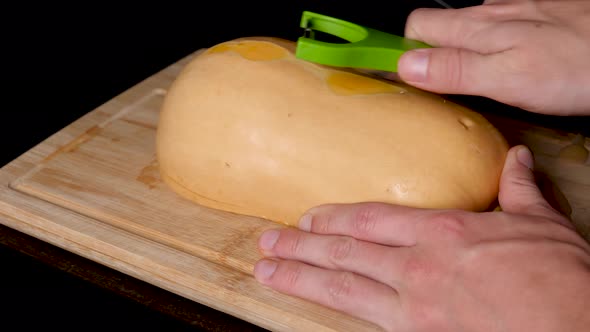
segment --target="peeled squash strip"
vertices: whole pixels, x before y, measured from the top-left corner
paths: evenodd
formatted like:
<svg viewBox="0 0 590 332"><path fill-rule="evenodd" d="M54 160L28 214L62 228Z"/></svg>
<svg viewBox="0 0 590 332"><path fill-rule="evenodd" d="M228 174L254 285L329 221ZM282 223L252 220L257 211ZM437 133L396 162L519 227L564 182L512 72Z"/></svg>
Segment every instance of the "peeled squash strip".
<svg viewBox="0 0 590 332"><path fill-rule="evenodd" d="M306 210L319 204L376 201L426 208L455 208L476 211L486 210L496 201L499 181L508 146L503 136L480 114L432 94L401 84L373 78L356 72L314 64L294 57L294 42L273 38L257 37L236 39L219 44L196 56L175 79L166 96L161 111L157 132L157 154L162 178L170 188L183 197L201 205L234 213L264 218L276 222L294 226Z"/></svg>

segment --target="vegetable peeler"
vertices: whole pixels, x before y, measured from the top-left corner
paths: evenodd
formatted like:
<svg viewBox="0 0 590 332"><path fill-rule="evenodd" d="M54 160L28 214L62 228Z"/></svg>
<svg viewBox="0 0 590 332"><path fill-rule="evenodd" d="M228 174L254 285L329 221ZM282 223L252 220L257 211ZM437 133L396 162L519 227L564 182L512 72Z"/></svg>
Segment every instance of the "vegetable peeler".
<svg viewBox="0 0 590 332"><path fill-rule="evenodd" d="M301 19L300 26L305 29L304 36L298 38L295 57L308 61L331 66L355 68L382 71L397 72L397 63L402 54L409 50L420 48L427 48L431 47L425 43L380 31L343 20L312 12L304 11ZM314 39L314 31L318 31L332 35L348 41L350 43L331 43Z"/></svg>

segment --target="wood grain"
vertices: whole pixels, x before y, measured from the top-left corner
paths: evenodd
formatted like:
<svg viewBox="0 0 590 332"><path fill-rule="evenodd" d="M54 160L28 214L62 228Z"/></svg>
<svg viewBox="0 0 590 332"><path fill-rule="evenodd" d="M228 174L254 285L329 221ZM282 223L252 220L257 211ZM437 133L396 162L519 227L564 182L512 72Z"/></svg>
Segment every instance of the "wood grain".
<svg viewBox="0 0 590 332"><path fill-rule="evenodd" d="M168 87L183 66L193 57L195 53L149 78L84 116L10 163L0 170L0 222L4 224L178 294L269 329L280 331L357 331L377 328L368 323L311 303L275 292L258 284L252 276L253 265L260 256L256 249L256 240L262 231L279 225L266 220L219 211L196 205L176 195L161 181L155 156L155 130L158 122L159 108ZM565 196L571 209L571 217L581 234L590 240L590 165L567 162L558 158L559 150L570 142L571 134L530 125L519 121L486 115L506 136L512 144L524 143L531 147L536 157L537 169L555 184Z"/></svg>

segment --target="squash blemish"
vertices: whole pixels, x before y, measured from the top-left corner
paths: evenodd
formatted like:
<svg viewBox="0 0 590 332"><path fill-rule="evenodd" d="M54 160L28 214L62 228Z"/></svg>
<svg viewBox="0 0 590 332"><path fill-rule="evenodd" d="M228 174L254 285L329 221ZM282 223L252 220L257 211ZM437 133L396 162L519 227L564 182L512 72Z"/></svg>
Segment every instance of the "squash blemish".
<svg viewBox="0 0 590 332"><path fill-rule="evenodd" d="M326 82L333 92L339 95L365 95L385 93L401 93L402 89L394 85L390 84L371 78L346 72L332 72L327 77Z"/></svg>
<svg viewBox="0 0 590 332"><path fill-rule="evenodd" d="M408 186L406 184L402 183L395 183L387 187L386 192L393 195L398 198L403 198L407 196L408 196L409 192Z"/></svg>
<svg viewBox="0 0 590 332"><path fill-rule="evenodd" d="M463 126L465 130L469 130L474 124L475 123L471 120L467 118L459 118L457 121Z"/></svg>
<svg viewBox="0 0 590 332"><path fill-rule="evenodd" d="M288 55L288 51L277 45L271 43L260 41L250 41L248 42L222 43L211 48L206 52L210 54L215 53L222 53L230 51L236 52L245 59L256 61L267 61L280 59L284 58Z"/></svg>

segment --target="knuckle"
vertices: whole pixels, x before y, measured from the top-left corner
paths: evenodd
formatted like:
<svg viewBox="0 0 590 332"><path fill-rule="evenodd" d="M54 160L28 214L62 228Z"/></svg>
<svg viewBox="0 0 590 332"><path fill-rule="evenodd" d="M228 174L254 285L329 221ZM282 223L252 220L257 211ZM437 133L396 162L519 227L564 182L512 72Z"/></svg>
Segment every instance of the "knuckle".
<svg viewBox="0 0 590 332"><path fill-rule="evenodd" d="M329 259L334 265L338 266L342 262L347 260L350 256L353 249L356 244L356 240L352 238L342 238L336 240L330 245L329 250Z"/></svg>
<svg viewBox="0 0 590 332"><path fill-rule="evenodd" d="M525 173L519 172L515 169L512 169L507 172L510 172L510 180L512 187L524 188L529 190L532 189L535 191L537 190L537 186L533 177L532 173Z"/></svg>
<svg viewBox="0 0 590 332"><path fill-rule="evenodd" d="M305 237L304 233L298 232L292 232L289 243L287 247L288 255L290 255L294 257L298 257L298 255L302 253L305 247Z"/></svg>
<svg viewBox="0 0 590 332"><path fill-rule="evenodd" d="M351 295L352 286L354 279L353 273L349 272L338 273L329 283L328 288L328 300L331 306L338 306L347 301L347 300Z"/></svg>
<svg viewBox="0 0 590 332"><path fill-rule="evenodd" d="M319 218L313 221L312 225L312 229L321 234L327 234L331 232L332 228L332 222L333 218L332 218L331 214L326 214L323 218Z"/></svg>
<svg viewBox="0 0 590 332"><path fill-rule="evenodd" d="M449 78L448 84L452 90L458 90L463 88L463 71L464 59L463 52L459 49L451 49L447 52L445 52L444 65L443 67L444 69L442 74Z"/></svg>
<svg viewBox="0 0 590 332"><path fill-rule="evenodd" d="M372 233L375 228L378 219L382 213L378 207L371 204L360 207L353 219L352 224L352 230L355 237L364 237Z"/></svg>
<svg viewBox="0 0 590 332"><path fill-rule="evenodd" d="M433 279L437 274L433 264L430 262L423 259L413 258L409 258L403 265L403 271L404 277L407 277L407 280L413 280L417 281L427 279Z"/></svg>
<svg viewBox="0 0 590 332"><path fill-rule="evenodd" d="M281 281L281 288L286 289L296 289L301 276L302 270L302 265L294 263L283 262L281 268L277 270L277 275L272 277Z"/></svg>
<svg viewBox="0 0 590 332"><path fill-rule="evenodd" d="M444 211L431 216L425 224L426 230L423 230L428 234L433 236L438 239L442 236L446 238L450 237L454 239L461 239L465 237L467 232L467 227L464 215L459 211Z"/></svg>
<svg viewBox="0 0 590 332"><path fill-rule="evenodd" d="M420 23L423 19L424 15L428 9L426 8L417 8L412 11L408 16L406 21L405 30L405 35L410 38L421 38L420 34L417 29L420 25Z"/></svg>

